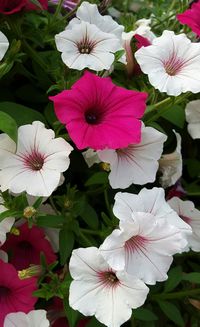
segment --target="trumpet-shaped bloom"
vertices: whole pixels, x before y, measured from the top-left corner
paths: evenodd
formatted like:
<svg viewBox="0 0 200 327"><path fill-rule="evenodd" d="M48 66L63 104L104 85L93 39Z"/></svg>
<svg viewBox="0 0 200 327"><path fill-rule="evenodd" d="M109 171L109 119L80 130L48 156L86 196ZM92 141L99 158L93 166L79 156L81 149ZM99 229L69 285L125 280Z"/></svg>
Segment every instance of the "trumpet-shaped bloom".
<svg viewBox="0 0 200 327"><path fill-rule="evenodd" d="M182 93L189 91L196 93L200 92L200 43L193 43L187 38L185 34L175 35L174 32L165 30L162 35L162 36L155 38L150 46L140 48L135 54L136 59L139 64L142 71L146 74L148 74L149 82L157 89L161 92L165 92L169 95L177 96Z"/></svg>
<svg viewBox="0 0 200 327"><path fill-rule="evenodd" d="M55 138L54 130L46 129L43 123L36 121L31 124L20 126L18 130L18 142L17 146L11 138L5 134L0 134L0 187L2 191L9 190L14 193L20 193L24 191L31 195L38 196L49 196L59 184L61 176L61 172L64 172L69 166L69 155L73 148L63 138Z"/></svg>
<svg viewBox="0 0 200 327"><path fill-rule="evenodd" d="M175 151L171 153L162 155L161 159L159 161L159 169L162 174L160 178L160 182L163 188L166 188L175 184L179 179L182 175L182 164L181 143L181 137L179 133L174 132L176 136L177 141L177 145Z"/></svg>
<svg viewBox="0 0 200 327"><path fill-rule="evenodd" d="M38 299L31 294L36 290L36 278L30 278L22 280L19 279L18 274L16 270L13 265L4 262L0 260L0 309L1 307L0 314L0 326L3 326L4 320L7 314L20 311L26 313L33 309L35 304Z"/></svg>
<svg viewBox="0 0 200 327"><path fill-rule="evenodd" d="M101 254L113 269L120 270L124 269L130 274L142 280L148 284L154 284L158 281L163 281L167 279L167 272L173 260L172 255L182 252L182 251L188 243L181 234L180 230L168 223L166 219L158 219L151 213L138 212L123 218L119 225L120 229L114 230L105 240L100 249Z"/></svg>
<svg viewBox="0 0 200 327"><path fill-rule="evenodd" d="M186 105L185 114L186 112L186 120L188 123L188 127L187 125L188 131L188 132L194 140L195 139L200 139L200 100L193 100Z"/></svg>
<svg viewBox="0 0 200 327"><path fill-rule="evenodd" d="M74 69L81 70L88 66L91 70L100 71L104 69L109 69L114 61L114 53L122 49L122 34L124 27L115 22L112 17L107 15L103 16L99 13L97 5L84 1L77 10L76 17L71 20L64 31L56 35L55 39L57 48L62 54L62 60L67 66Z"/></svg>
<svg viewBox="0 0 200 327"><path fill-rule="evenodd" d="M33 310L26 314L22 312L11 313L6 316L3 327L48 327L51 325L50 324L46 317L46 311L44 310Z"/></svg>
<svg viewBox="0 0 200 327"><path fill-rule="evenodd" d="M66 90L57 95L49 98L54 101L56 115L61 122L65 124L71 138L79 149L83 149L87 147L94 149L104 149L106 148L113 149L125 147L132 143L139 143L141 139L141 121L137 118L141 118L145 109L145 101L148 94L140 92L127 90L112 83L111 78L101 78L87 71L73 86L71 90Z"/></svg>
<svg viewBox="0 0 200 327"><path fill-rule="evenodd" d="M0 61L2 60L5 54L6 53L9 46L9 42L6 36L0 31Z"/></svg>
<svg viewBox="0 0 200 327"><path fill-rule="evenodd" d="M118 40L114 34L105 33L100 30L94 25L84 21L81 21L80 24L73 25L71 29L68 29L56 35L55 38L57 48L62 54L62 59L65 64L70 68L81 70L87 67L91 69L96 71L100 71L104 69L109 69L114 61L115 58L114 53L120 49L120 44Z"/></svg>
<svg viewBox="0 0 200 327"><path fill-rule="evenodd" d="M98 151L98 155L101 160L102 161L110 164L111 171L109 175L109 181L112 188L125 188L129 187L132 183L142 185L151 182L155 182L156 173L158 169L158 158L159 160L163 150L163 144L167 138L166 136L155 129L151 127L142 126L142 138L140 144L132 144L128 145L128 147L115 150L108 150Z"/></svg>
<svg viewBox="0 0 200 327"><path fill-rule="evenodd" d="M142 281L130 275L123 271L113 271L100 254L99 249L93 247L83 249L81 248L73 251L69 266L70 272L74 281L70 284L69 303L72 308L79 311L86 316L94 315L99 321L109 327L118 327L131 317L131 308L137 308L143 304L148 294L148 289Z"/></svg>
<svg viewBox="0 0 200 327"><path fill-rule="evenodd" d="M168 203L171 207L172 209L176 211L180 218L185 222L191 226L192 230L192 234L187 234L185 235L188 241L188 246L194 251L199 252L200 250L200 210L196 209L192 201L184 201L178 198L178 197L174 197L168 201Z"/></svg>
<svg viewBox="0 0 200 327"><path fill-rule="evenodd" d="M55 261L56 257L51 246L50 242L45 238L46 236L44 232L40 227L34 226L31 228L28 227L27 223L26 223L18 227L19 231L19 235L10 235L9 237L2 247L5 251L12 254L10 261L18 270L22 270L28 268L32 264L36 265L40 264L40 256L42 252L44 253L47 263L51 263Z"/></svg>
<svg viewBox="0 0 200 327"><path fill-rule="evenodd" d="M154 216L157 220L162 219L166 219L169 224L179 229L184 233L191 233L191 228L188 224L181 220L175 211L168 204L165 199L165 194L163 189L154 187L153 189L148 189L144 188L138 193L140 194L122 193L120 192L115 195L115 203L113 209L115 216L122 221L127 219L131 219L133 212L141 212L148 213Z"/></svg>
<svg viewBox="0 0 200 327"><path fill-rule="evenodd" d="M200 19L199 21L200 13L200 1L197 1L192 4L191 8L182 13L177 15L177 18L181 24L184 24L188 26L192 29L193 32L197 34L197 36L200 36Z"/></svg>

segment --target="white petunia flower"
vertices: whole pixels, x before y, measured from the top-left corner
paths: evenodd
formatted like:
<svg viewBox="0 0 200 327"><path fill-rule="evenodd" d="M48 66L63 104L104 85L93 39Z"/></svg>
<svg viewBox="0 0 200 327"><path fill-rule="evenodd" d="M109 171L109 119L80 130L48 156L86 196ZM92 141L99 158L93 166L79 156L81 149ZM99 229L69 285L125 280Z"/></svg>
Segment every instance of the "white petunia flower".
<svg viewBox="0 0 200 327"><path fill-rule="evenodd" d="M55 38L57 48L62 54L62 59L65 64L70 68L81 70L87 67L91 69L96 71L100 71L104 69L109 69L114 61L115 57L114 54L120 47L119 41L116 36L110 33L104 33L93 24L87 22L81 21L80 24L73 25L71 29L68 29L56 35Z"/></svg>
<svg viewBox="0 0 200 327"><path fill-rule="evenodd" d="M114 230L105 240L100 249L101 254L113 269L120 270L124 269L128 273L142 280L148 284L154 284L158 281L163 281L168 278L167 273L173 260L173 255L181 252L187 244L179 229L169 224L166 219L158 219L151 213L138 212L123 218L119 225L120 229Z"/></svg>
<svg viewBox="0 0 200 327"><path fill-rule="evenodd" d="M6 218L1 221L0 222L0 246L2 246L6 240L6 235L9 231L10 233L11 228L13 225L15 221L15 218L11 217L7 217L9 218ZM2 203L3 201L2 197L0 195L0 213L2 213L7 210Z"/></svg>
<svg viewBox="0 0 200 327"><path fill-rule="evenodd" d="M150 83L157 89L162 92L165 92L169 95L177 96L185 92L190 91L194 93L200 92L200 43L192 43L185 34L175 35L173 31L169 31L165 30L161 37L155 38L150 46L140 48L135 54L136 59L139 64L142 71L148 75Z"/></svg>
<svg viewBox="0 0 200 327"><path fill-rule="evenodd" d="M69 299L69 303L72 308L79 311L86 316L94 315L99 321L109 327L118 327L130 318L132 313L131 309L141 306L144 302L147 296L149 290L145 284L141 281L123 271L113 271L100 254L99 249L93 247L83 249L81 248L73 251L69 266L70 272L74 281L70 284Z"/></svg>
<svg viewBox="0 0 200 327"><path fill-rule="evenodd" d="M4 326L2 327L48 327L51 325L50 324L46 317L46 311L44 310L32 310L27 314L23 312L21 312L9 313L6 317L4 321Z"/></svg>
<svg viewBox="0 0 200 327"><path fill-rule="evenodd" d="M160 178L160 182L163 188L166 188L175 184L182 175L182 164L181 143L181 138L180 134L174 131L177 141L177 146L174 152L169 154L164 154L159 161L159 169L162 174Z"/></svg>
<svg viewBox="0 0 200 327"><path fill-rule="evenodd" d="M61 173L68 169L70 161L69 156L73 148L63 138L55 138L54 130L46 129L43 123L36 121L31 124L20 126L18 130L18 142L17 147L13 140L8 135L4 134L0 134L0 185L1 191L9 190L14 193L20 193L24 191L31 195L38 196L50 196L54 189L59 185Z"/></svg>
<svg viewBox="0 0 200 327"><path fill-rule="evenodd" d="M129 187L132 183L142 185L150 182L154 182L156 177L156 173L159 165L158 162L162 153L163 149L163 144L167 138L166 136L155 129L151 127L142 126L141 142L138 144L131 144L126 148L119 149L115 150L106 150L98 151L98 155L101 160L102 161L110 164L111 171L109 175L109 181L112 188L125 188Z"/></svg>
<svg viewBox="0 0 200 327"><path fill-rule="evenodd" d="M186 112L186 120L188 123L188 127L187 125L188 131L188 132L194 140L195 139L200 139L200 100L193 100L186 105L185 114Z"/></svg>
<svg viewBox="0 0 200 327"><path fill-rule="evenodd" d="M9 42L6 36L0 31L0 60L2 60L5 54L6 53L9 46Z"/></svg>
<svg viewBox="0 0 200 327"><path fill-rule="evenodd" d="M140 212L149 213L155 216L156 220L162 219L166 219L169 224L174 226L179 229L183 233L191 233L191 228L188 224L181 220L175 211L168 204L165 199L165 194L163 189L154 187L153 189L149 189L143 188L137 195L135 194L118 192L115 196L115 203L113 209L115 216L121 221L128 219L132 219L132 214L135 212Z"/></svg>
<svg viewBox="0 0 200 327"><path fill-rule="evenodd" d="M174 197L168 201L168 203L171 207L172 209L176 211L180 218L185 222L191 226L192 230L192 234L186 234L186 237L188 242L189 248L190 246L193 251L199 252L200 250L200 210L196 209L192 201L184 201L180 199L178 197Z"/></svg>

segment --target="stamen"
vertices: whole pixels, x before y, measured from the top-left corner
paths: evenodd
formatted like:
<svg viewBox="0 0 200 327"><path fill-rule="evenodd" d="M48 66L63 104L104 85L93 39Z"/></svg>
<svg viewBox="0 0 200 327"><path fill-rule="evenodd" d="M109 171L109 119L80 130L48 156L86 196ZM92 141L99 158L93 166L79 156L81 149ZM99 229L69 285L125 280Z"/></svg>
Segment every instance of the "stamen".
<svg viewBox="0 0 200 327"><path fill-rule="evenodd" d="M163 62L166 73L171 76L174 76L178 74L184 66L184 61L182 59L178 58L176 54L174 53L173 53L168 60L167 60Z"/></svg>
<svg viewBox="0 0 200 327"><path fill-rule="evenodd" d="M113 270L109 271L99 272L98 275L100 282L106 287L110 288L110 287L114 288L119 285L120 282L115 273L115 272L111 271Z"/></svg>
<svg viewBox="0 0 200 327"><path fill-rule="evenodd" d="M42 169L44 162L44 156L38 152L34 150L30 153L24 154L21 157L26 167L34 171L38 171Z"/></svg>

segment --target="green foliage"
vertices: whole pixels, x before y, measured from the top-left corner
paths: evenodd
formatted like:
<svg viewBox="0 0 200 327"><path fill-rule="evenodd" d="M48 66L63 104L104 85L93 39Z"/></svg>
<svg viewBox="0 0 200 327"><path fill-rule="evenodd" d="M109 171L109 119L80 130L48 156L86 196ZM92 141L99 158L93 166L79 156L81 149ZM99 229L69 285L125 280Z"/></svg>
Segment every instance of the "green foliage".
<svg viewBox="0 0 200 327"><path fill-rule="evenodd" d="M0 111L0 130L7 134L16 144L17 142L18 133L17 130L17 125L14 119L10 116L4 112L2 111Z"/></svg>
<svg viewBox="0 0 200 327"><path fill-rule="evenodd" d="M185 325L185 323L179 310L177 306L171 302L165 301L160 301L158 302L161 309L165 314L168 318L176 324L176 326L184 327Z"/></svg>

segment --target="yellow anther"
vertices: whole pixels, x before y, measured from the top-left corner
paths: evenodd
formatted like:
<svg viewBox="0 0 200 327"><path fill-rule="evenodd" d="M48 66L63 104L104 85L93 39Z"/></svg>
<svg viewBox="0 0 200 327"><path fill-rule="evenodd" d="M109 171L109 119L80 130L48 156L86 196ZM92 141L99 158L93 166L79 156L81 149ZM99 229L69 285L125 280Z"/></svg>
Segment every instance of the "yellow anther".
<svg viewBox="0 0 200 327"><path fill-rule="evenodd" d="M102 162L100 165L102 169L108 172L110 171L110 164L105 162Z"/></svg>
<svg viewBox="0 0 200 327"><path fill-rule="evenodd" d="M34 216L36 213L37 212L35 208L31 206L29 206L25 208L23 214L24 217L28 219Z"/></svg>
<svg viewBox="0 0 200 327"><path fill-rule="evenodd" d="M10 231L10 233L16 236L19 236L20 234L20 230L18 228L14 227L12 227Z"/></svg>

